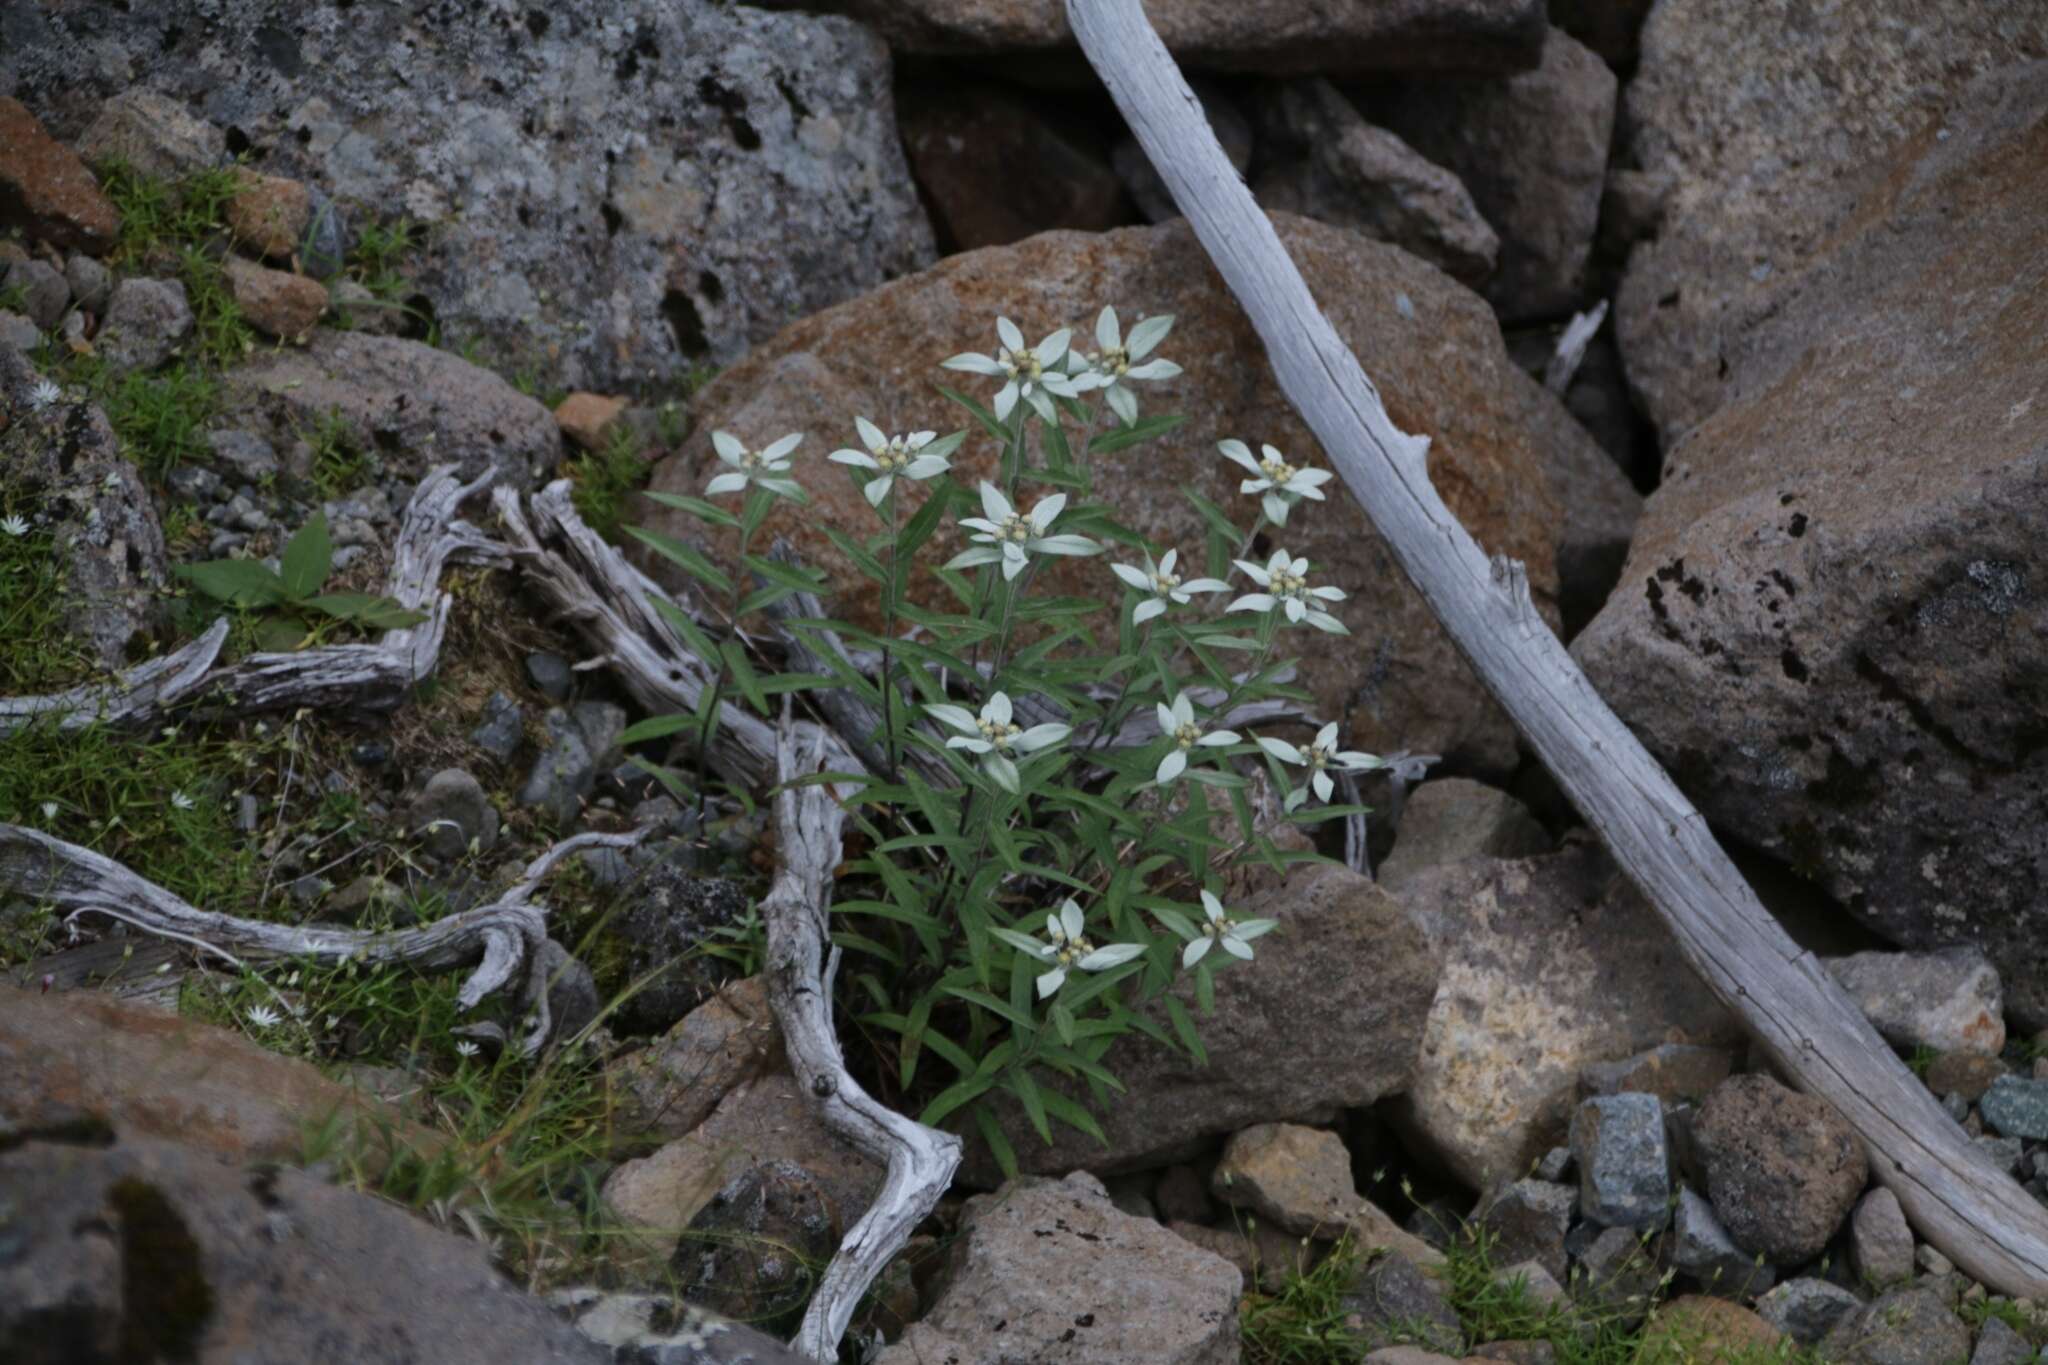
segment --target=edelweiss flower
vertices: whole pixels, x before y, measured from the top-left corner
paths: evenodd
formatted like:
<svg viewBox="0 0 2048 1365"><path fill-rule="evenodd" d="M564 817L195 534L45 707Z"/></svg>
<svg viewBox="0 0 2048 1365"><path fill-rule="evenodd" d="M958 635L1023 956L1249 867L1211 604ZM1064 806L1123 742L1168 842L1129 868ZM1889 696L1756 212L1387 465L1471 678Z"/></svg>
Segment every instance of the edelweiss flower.
<svg viewBox="0 0 2048 1365"><path fill-rule="evenodd" d="M872 506L878 506L886 498L897 476L920 481L935 477L951 470L947 457L961 443L962 435L956 434L934 444L936 433L925 431L890 437L864 417L856 417L855 424L866 451L844 448L830 454L827 460L859 468L879 471L880 476L867 482L862 491Z"/></svg>
<svg viewBox="0 0 2048 1365"><path fill-rule="evenodd" d="M1133 327L1127 340L1122 339L1114 307L1105 307L1098 316L1094 332L1100 350L1079 359L1093 372L1109 406L1127 426L1136 422L1139 410L1136 395L1127 382L1134 380L1164 380L1181 374L1181 367L1168 359L1142 360L1167 336L1175 316L1159 315L1144 319Z"/></svg>
<svg viewBox="0 0 2048 1365"><path fill-rule="evenodd" d="M1184 605L1190 602L1191 594L1227 591L1229 585L1219 580L1205 577L1183 582L1174 572L1178 552L1170 549L1156 564L1148 554L1144 556L1144 568L1119 563L1109 566L1118 577L1132 588L1151 595L1134 609L1133 620L1136 625L1166 612L1169 602Z"/></svg>
<svg viewBox="0 0 2048 1365"><path fill-rule="evenodd" d="M985 480L979 485L984 518L963 518L961 524L977 531L969 538L979 545L951 559L945 567L953 570L1001 561L1004 579L1014 579L1027 563L1028 553L1080 556L1100 553L1102 546L1080 535L1047 535L1050 526L1064 508L1066 495L1058 492L1038 501L1027 515L1018 513L999 490Z"/></svg>
<svg viewBox="0 0 2048 1365"><path fill-rule="evenodd" d="M1337 750L1337 723L1331 722L1320 729L1312 743L1304 749L1284 741L1264 736L1256 737L1256 741L1263 750L1285 763L1309 766L1310 783L1319 799L1327 803L1332 796L1335 786L1328 772L1331 767L1348 771L1371 770L1385 765L1381 759L1369 753ZM1287 797L1286 806L1290 811L1302 805L1308 788L1297 788Z"/></svg>
<svg viewBox="0 0 2048 1365"><path fill-rule="evenodd" d="M188 811L194 809L196 803L191 797L181 791L173 791L169 798L172 806L181 811Z"/></svg>
<svg viewBox="0 0 2048 1365"><path fill-rule="evenodd" d="M1266 591L1242 596L1229 604L1228 611L1255 611L1265 614L1281 607L1289 623L1307 623L1330 634L1349 634L1342 623L1321 608L1321 603L1345 600L1347 593L1335 587L1309 587L1305 578L1311 566L1305 559L1293 559L1283 550L1276 550L1264 568L1243 560L1233 562Z"/></svg>
<svg viewBox="0 0 2048 1365"><path fill-rule="evenodd" d="M31 389L29 395L29 403L32 411L41 412L55 405L62 397L62 390L57 384L47 379L38 381Z"/></svg>
<svg viewBox="0 0 2048 1365"><path fill-rule="evenodd" d="M1332 477L1328 471L1311 468L1295 468L1274 446L1261 444L1263 459L1255 460L1242 440L1228 439L1219 443L1218 448L1223 455L1251 472L1255 476L1241 481L1240 490L1246 494L1260 493L1265 517L1276 525L1284 525L1293 498L1325 499L1319 487Z"/></svg>
<svg viewBox="0 0 2048 1365"><path fill-rule="evenodd" d="M1191 967L1206 955L1212 945L1220 945L1226 953L1250 961L1254 955L1249 942L1277 927L1277 920L1267 919L1231 920L1219 900L1206 889L1199 893L1207 920L1187 946L1182 955L1183 967Z"/></svg>
<svg viewBox="0 0 2048 1365"><path fill-rule="evenodd" d="M0 531L11 537L19 537L28 533L29 525L25 518L19 515L10 515L0 520Z"/></svg>
<svg viewBox="0 0 2048 1365"><path fill-rule="evenodd" d="M927 713L961 733L948 739L947 746L980 755L984 769L1006 790L1014 793L1019 790L1018 775L1010 754L1029 754L1058 743L1071 733L1071 726L1049 722L1025 729L1013 724L1013 705L1004 691L992 694L978 716L962 707L948 704L926 705Z"/></svg>
<svg viewBox="0 0 2048 1365"><path fill-rule="evenodd" d="M1144 945L1132 943L1112 944L1097 948L1086 938L1083 912L1073 898L1066 898L1058 911L1047 915L1047 943L1042 943L1016 931L997 928L990 931L997 937L1041 962L1053 964L1051 969L1036 978L1037 996L1042 999L1056 992L1064 982L1069 968L1094 972L1110 969L1130 961L1143 953Z"/></svg>
<svg viewBox="0 0 2048 1365"><path fill-rule="evenodd" d="M996 324L1001 345L994 357L975 353L961 353L943 362L944 368L1000 378L1006 381L994 400L994 414L999 421L1006 420L1021 396L1045 422L1056 421L1056 412L1049 395L1076 397L1097 385L1093 375L1069 375L1059 366L1067 352L1072 329L1060 329L1048 335L1035 347L1026 348L1022 332L1008 319L1000 316Z"/></svg>
<svg viewBox="0 0 2048 1365"><path fill-rule="evenodd" d="M458 1057L465 1059L476 1056L480 1049L478 1044L467 1040L463 1040L456 1043L454 1049Z"/></svg>
<svg viewBox="0 0 2048 1365"><path fill-rule="evenodd" d="M712 440L718 458L730 468L714 477L705 487L706 496L742 491L755 484L781 496L800 501L805 497L796 480L780 477L791 468L786 456L803 440L801 432L788 434L759 451L749 450L739 439L724 431L713 431Z"/></svg>
<svg viewBox="0 0 2048 1365"><path fill-rule="evenodd" d="M250 1024L258 1028L267 1030L275 1027L282 1022L282 1015L266 1006L259 1005L249 1008L244 1016Z"/></svg>
<svg viewBox="0 0 2048 1365"><path fill-rule="evenodd" d="M1196 725L1191 700L1183 691L1170 706L1163 703L1157 705L1156 714L1163 733L1175 743L1158 764L1154 782L1163 785L1179 777L1187 767L1189 750L1195 747L1221 747L1239 742L1239 734L1228 730L1204 732Z"/></svg>
<svg viewBox="0 0 2048 1365"><path fill-rule="evenodd" d="M55 820L60 810L59 802L53 801L45 801L40 806L41 812L46 820Z"/></svg>

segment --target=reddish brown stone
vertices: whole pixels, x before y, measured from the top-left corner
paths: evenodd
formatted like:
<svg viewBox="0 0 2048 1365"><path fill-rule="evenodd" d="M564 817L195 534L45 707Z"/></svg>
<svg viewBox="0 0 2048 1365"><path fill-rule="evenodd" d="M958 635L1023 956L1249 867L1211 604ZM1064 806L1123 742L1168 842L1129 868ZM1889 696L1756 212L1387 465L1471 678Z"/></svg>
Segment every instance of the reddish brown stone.
<svg viewBox="0 0 2048 1365"><path fill-rule="evenodd" d="M112 247L119 230L119 213L76 154L52 138L33 115L16 100L0 96L0 226L14 226L61 249L76 249L99 255Z"/></svg>
<svg viewBox="0 0 2048 1365"><path fill-rule="evenodd" d="M303 340L317 324L328 304L328 292L318 281L289 272L271 269L239 258L230 258L226 265L226 274L235 302L251 325L268 334L285 340Z"/></svg>
<svg viewBox="0 0 2048 1365"><path fill-rule="evenodd" d="M289 259L304 236L311 216L311 200L306 186L299 181L247 171L241 172L242 189L227 203L225 211L228 226L238 242L266 258L281 261Z"/></svg>
<svg viewBox="0 0 2048 1365"><path fill-rule="evenodd" d="M607 444L613 425L629 404L625 398L586 392L573 392L554 408L555 420L565 436L577 446L588 451L597 451Z"/></svg>

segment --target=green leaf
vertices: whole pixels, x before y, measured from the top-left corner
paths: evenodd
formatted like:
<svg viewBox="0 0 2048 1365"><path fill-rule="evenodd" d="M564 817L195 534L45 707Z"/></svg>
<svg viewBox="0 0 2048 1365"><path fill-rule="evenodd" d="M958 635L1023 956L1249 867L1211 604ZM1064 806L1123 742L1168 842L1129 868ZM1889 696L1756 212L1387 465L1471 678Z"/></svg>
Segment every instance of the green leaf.
<svg viewBox="0 0 2048 1365"><path fill-rule="evenodd" d="M1018 1070L1005 1077L1005 1085L1019 1100L1029 1120L1044 1142L1050 1147L1053 1141L1046 1111L1046 1105L1037 1085L1026 1071Z"/></svg>
<svg viewBox="0 0 2048 1365"><path fill-rule="evenodd" d="M1186 421L1185 414L1161 414L1150 417L1141 417L1137 423L1098 434L1090 440L1088 449L1091 455L1109 454L1159 437L1171 431Z"/></svg>
<svg viewBox="0 0 2048 1365"><path fill-rule="evenodd" d="M1041 1098L1045 1108L1062 1121L1093 1138L1104 1147L1108 1146L1106 1136L1094 1117L1084 1108L1048 1085L1041 1091Z"/></svg>
<svg viewBox="0 0 2048 1365"><path fill-rule="evenodd" d="M661 492L648 492L646 496L657 503L684 511L707 523L724 528L735 529L740 525L739 519L728 511L700 498Z"/></svg>
<svg viewBox="0 0 2048 1365"><path fill-rule="evenodd" d="M681 713L651 717L627 727L618 740L621 745L629 745L653 739L664 738L684 730L695 728L701 723L695 715Z"/></svg>
<svg viewBox="0 0 2048 1365"><path fill-rule="evenodd" d="M829 540L852 561L861 572L872 581L883 583L888 582L888 572L880 560L863 545L842 531L828 525L821 528Z"/></svg>
<svg viewBox="0 0 2048 1365"><path fill-rule="evenodd" d="M1029 1013L1017 1010L1007 1002L985 992L958 987L944 987L947 994L976 1005L1004 1019L1021 1031L1028 1034L1036 1031L1036 1023Z"/></svg>
<svg viewBox="0 0 2048 1365"><path fill-rule="evenodd" d="M287 543L280 556L281 578L286 591L293 599L306 598L316 593L327 576L332 560L332 547L324 512L317 511Z"/></svg>
<svg viewBox="0 0 2048 1365"><path fill-rule="evenodd" d="M255 607L274 605L287 600L288 593L282 580L262 564L252 560L226 559L176 566L175 572L210 597L238 606Z"/></svg>
<svg viewBox="0 0 2048 1365"><path fill-rule="evenodd" d="M1063 1004L1055 1002L1048 1012L1050 1019L1063 1043L1071 1047L1074 1040L1075 1021L1072 1012Z"/></svg>
<svg viewBox="0 0 2048 1365"><path fill-rule="evenodd" d="M708 665L719 657L719 648L689 614L664 597L650 597L651 602L657 612L681 637L685 643L697 657Z"/></svg>
<svg viewBox="0 0 2048 1365"><path fill-rule="evenodd" d="M786 586L798 591L817 593L827 591L828 578L822 571L800 567L769 557L749 554L741 561L747 569L768 581Z"/></svg>
<svg viewBox="0 0 2048 1365"><path fill-rule="evenodd" d="M771 714L771 709L765 692L742 644L736 640L728 640L724 644L721 652L735 684L747 701L763 716Z"/></svg>
<svg viewBox="0 0 2048 1365"><path fill-rule="evenodd" d="M692 576L722 595L729 595L732 591L731 580L694 547L676 538L629 525L623 529Z"/></svg>
<svg viewBox="0 0 2048 1365"><path fill-rule="evenodd" d="M257 627L257 640L260 648L267 652L288 652L296 650L305 642L308 632L305 623L292 617L276 616L265 618Z"/></svg>
<svg viewBox="0 0 2048 1365"><path fill-rule="evenodd" d="M1010 431L986 408L976 401L955 390L943 385L934 385L937 392L970 413L989 435L997 441L1007 443L1011 437Z"/></svg>
<svg viewBox="0 0 2048 1365"><path fill-rule="evenodd" d="M937 1126L948 1116L963 1105L978 1098L992 1087L996 1080L993 1076L974 1075L966 1078L939 1092L919 1115L918 1121L928 1126Z"/></svg>
<svg viewBox="0 0 2048 1365"><path fill-rule="evenodd" d="M1207 1066L1207 1057L1192 1018L1178 999L1172 996L1166 996L1165 1003L1173 1028L1182 1045L1198 1066Z"/></svg>
<svg viewBox="0 0 2048 1365"><path fill-rule="evenodd" d="M323 594L305 600L302 604L339 619L352 621L373 629L387 630L408 628L429 619L426 614L408 609L389 597L360 594Z"/></svg>
<svg viewBox="0 0 2048 1365"><path fill-rule="evenodd" d="M973 1111L974 1120L1006 1180L1014 1180L1018 1176L1020 1168L1014 1150L997 1121L986 1105L978 1105Z"/></svg>

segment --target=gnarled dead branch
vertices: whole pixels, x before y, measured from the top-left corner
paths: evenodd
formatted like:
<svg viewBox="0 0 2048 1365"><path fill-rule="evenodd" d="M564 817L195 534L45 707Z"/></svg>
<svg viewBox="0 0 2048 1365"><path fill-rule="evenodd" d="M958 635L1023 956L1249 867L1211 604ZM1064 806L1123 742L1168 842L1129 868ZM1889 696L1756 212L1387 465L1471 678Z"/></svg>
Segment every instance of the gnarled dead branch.
<svg viewBox="0 0 2048 1365"><path fill-rule="evenodd" d="M123 670L111 682L81 686L57 694L0 699L0 738L9 735L41 716L55 716L61 731L74 731L97 723L122 724L154 718L203 684L226 639L230 623L224 618L215 621L202 635L172 653Z"/></svg>

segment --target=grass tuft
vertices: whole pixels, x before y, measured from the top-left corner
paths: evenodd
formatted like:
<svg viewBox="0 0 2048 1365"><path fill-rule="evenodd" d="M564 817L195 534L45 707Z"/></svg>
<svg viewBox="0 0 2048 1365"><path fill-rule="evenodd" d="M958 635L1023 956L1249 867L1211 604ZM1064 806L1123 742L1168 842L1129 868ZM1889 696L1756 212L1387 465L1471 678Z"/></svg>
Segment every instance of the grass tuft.
<svg viewBox="0 0 2048 1365"><path fill-rule="evenodd" d="M581 518L608 541L617 542L624 508L631 496L646 484L653 468L644 457L641 438L620 421L604 449L566 464L565 471L574 482L572 501Z"/></svg>

